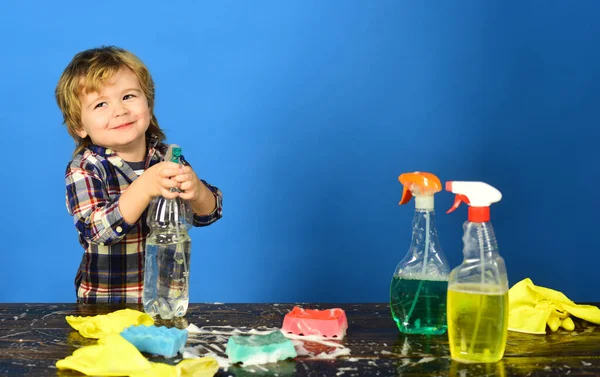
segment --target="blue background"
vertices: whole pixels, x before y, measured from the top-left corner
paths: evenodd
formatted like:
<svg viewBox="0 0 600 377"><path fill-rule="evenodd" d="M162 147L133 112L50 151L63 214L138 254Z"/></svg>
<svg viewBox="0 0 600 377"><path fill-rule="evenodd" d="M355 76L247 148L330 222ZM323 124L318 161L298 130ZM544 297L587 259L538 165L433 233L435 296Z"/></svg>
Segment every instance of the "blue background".
<svg viewBox="0 0 600 377"><path fill-rule="evenodd" d="M49 2L4 0L0 5L1 58L0 113L2 144L0 302L74 302L73 280L83 252L64 204L64 172L74 147L52 95L61 72L77 51L108 44L120 45L138 55L151 70L157 87L156 114L171 143L179 143L200 176L223 189L225 217L211 227L193 230L191 297L192 302L387 302L391 275L410 244L413 204L398 207L402 187L396 179L401 172L418 170L436 173L442 180L483 180L500 189L505 197L492 208L492 219L511 285L528 276L541 286L557 289L576 301L599 301L598 188L600 177L597 154L600 113L600 2L594 1L274 1L230 2L163 1ZM445 192L436 195L437 223L442 246L452 268L462 261L462 222L466 220L466 207L448 215L443 212L452 205L453 195Z"/></svg>

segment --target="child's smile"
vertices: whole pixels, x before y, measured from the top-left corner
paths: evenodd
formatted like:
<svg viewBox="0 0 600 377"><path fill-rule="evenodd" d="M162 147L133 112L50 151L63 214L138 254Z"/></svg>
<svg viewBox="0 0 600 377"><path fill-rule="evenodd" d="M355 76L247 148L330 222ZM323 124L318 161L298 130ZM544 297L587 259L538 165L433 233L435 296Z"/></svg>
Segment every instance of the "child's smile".
<svg viewBox="0 0 600 377"><path fill-rule="evenodd" d="M114 128L114 129L118 130L122 130L127 129L135 123L133 122L126 122L128 123L124 123Z"/></svg>

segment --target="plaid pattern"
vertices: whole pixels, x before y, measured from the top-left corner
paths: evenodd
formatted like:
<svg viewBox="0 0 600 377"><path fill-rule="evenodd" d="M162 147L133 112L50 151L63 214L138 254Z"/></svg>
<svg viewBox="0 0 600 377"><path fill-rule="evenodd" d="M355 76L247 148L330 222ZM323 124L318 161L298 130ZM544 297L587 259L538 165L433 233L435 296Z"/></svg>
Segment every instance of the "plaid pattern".
<svg viewBox="0 0 600 377"><path fill-rule="evenodd" d="M85 251L75 279L77 300L81 303L122 303L126 302L141 303L142 296L145 249L145 241L149 230L146 224L146 210L135 224L129 224L124 221L118 206L120 196L137 177L133 169L111 150L95 145L90 145L70 162L66 170L66 203L68 212L72 215L79 237L79 241ZM193 226L207 226L222 217L222 194L219 189L202 181L215 195L217 206L213 212L205 216L193 216ZM153 138L149 148L146 164L147 168L161 161L168 146L164 144L157 144ZM182 158L184 164L189 164Z"/></svg>

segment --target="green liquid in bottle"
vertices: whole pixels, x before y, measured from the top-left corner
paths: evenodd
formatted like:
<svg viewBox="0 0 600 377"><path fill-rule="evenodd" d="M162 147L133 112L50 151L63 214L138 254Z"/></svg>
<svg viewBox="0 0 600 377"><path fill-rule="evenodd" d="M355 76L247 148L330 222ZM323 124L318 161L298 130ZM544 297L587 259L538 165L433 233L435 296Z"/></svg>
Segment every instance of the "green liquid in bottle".
<svg viewBox="0 0 600 377"><path fill-rule="evenodd" d="M446 301L448 281L444 280L431 280L409 279L395 275L392 280L390 290L390 306L393 317L400 331L407 334L416 334L435 335L444 334L447 328L446 315Z"/></svg>

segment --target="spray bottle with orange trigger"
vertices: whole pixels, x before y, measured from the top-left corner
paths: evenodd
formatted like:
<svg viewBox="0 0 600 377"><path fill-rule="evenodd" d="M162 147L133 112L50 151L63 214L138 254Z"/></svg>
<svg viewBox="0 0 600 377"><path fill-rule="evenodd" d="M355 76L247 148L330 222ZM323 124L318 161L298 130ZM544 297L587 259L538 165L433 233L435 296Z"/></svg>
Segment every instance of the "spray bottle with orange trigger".
<svg viewBox="0 0 600 377"><path fill-rule="evenodd" d="M447 284L450 268L441 248L435 224L434 205L434 194L442 190L440 179L431 173L419 172L401 174L398 179L403 185L403 193L400 205L408 203L413 196L415 197L415 209L412 226L412 239L408 253L395 269L390 288L390 306L393 317L400 331L409 334L444 334L447 328L446 317L446 306Z"/></svg>
<svg viewBox="0 0 600 377"><path fill-rule="evenodd" d="M454 181L446 183L446 190L456 194L455 203L448 212L452 212L463 202L469 204L468 219L463 225L464 260L461 265L451 271L448 286L448 301L447 308L449 344L452 359L461 362L497 362L503 358L507 337L508 315L508 280L504 260L499 254L495 233L490 221L490 205L501 200L502 196L499 190L484 182L465 182Z"/></svg>

